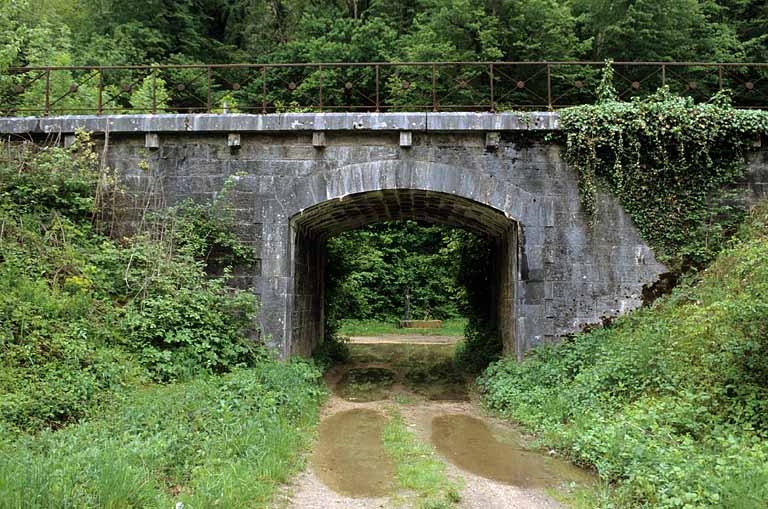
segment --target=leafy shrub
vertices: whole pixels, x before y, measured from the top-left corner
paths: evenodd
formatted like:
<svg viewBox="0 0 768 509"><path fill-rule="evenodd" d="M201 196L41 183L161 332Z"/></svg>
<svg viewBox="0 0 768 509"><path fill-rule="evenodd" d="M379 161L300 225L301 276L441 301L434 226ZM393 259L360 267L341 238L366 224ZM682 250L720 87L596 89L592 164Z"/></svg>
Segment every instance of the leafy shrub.
<svg viewBox="0 0 768 509"><path fill-rule="evenodd" d="M140 298L132 299L122 311L123 315L119 328L126 348L137 353L140 360L157 380L170 380L187 378L201 369L211 372L220 373L239 366L247 366L264 355L259 345L247 339L248 332L254 327L256 303L253 293L227 287L225 279L208 278L200 262L178 256L169 260L153 256L153 251L164 248L140 242L133 246L135 255L130 278L141 293Z"/></svg>
<svg viewBox="0 0 768 509"><path fill-rule="evenodd" d="M257 304L255 296L251 292L228 287L227 282L233 264L245 265L254 262L253 250L241 244L231 231L231 217L226 207L219 200L205 204L186 202L154 214L150 219L154 234L135 235L122 249L122 265L126 267L124 271L125 293L133 296L123 309L119 327L125 347L136 353L155 379L163 381L187 378L202 370L219 373L238 367L250 365L265 354L262 347L247 338L254 329ZM226 194L234 183L229 180L221 194ZM210 273L222 273L216 278Z"/></svg>
<svg viewBox="0 0 768 509"><path fill-rule="evenodd" d="M499 336L498 330L487 321L475 316L470 318L465 329L463 340L458 343L454 354L454 362L458 368L468 373L479 373L492 362L500 358L502 351L502 346Z"/></svg>
<svg viewBox="0 0 768 509"><path fill-rule="evenodd" d="M12 207L15 213L58 214L75 221L87 219L93 214L95 205L95 188L99 174L98 167L98 160L89 136L81 131L76 138L76 142L67 149L45 147L41 148L30 144L23 144L15 164L8 163L0 164L0 202L7 207Z"/></svg>
<svg viewBox="0 0 768 509"><path fill-rule="evenodd" d="M156 220L175 235L138 235L118 243L102 235L92 222L100 216L101 192L111 192L89 137L82 132L70 148L8 146L15 159L0 164L0 352L0 388L6 396L0 404L0 421L13 428L33 430L77 421L117 390L149 376L157 380L181 379L200 372L219 373L254 363L265 355L259 345L247 339L254 327L255 298L251 293L226 287L229 264L250 260L253 252L238 244L228 229L227 212L212 213L220 204L201 206L182 205L167 212L164 221ZM205 272L214 266L223 276L213 278Z"/></svg>

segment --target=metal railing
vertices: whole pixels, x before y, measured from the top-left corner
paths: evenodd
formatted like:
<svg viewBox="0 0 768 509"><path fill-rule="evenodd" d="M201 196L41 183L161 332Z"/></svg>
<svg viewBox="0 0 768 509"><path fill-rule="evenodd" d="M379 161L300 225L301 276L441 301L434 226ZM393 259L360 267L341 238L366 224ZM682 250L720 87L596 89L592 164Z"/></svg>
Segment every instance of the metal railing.
<svg viewBox="0 0 768 509"><path fill-rule="evenodd" d="M171 113L214 113L229 112L262 113L301 111L349 111L372 112L395 111L467 111L552 110L594 102L605 62L414 62L157 65L35 67L11 68L0 76L0 116L72 114ZM732 90L734 106L745 108L768 108L768 63L646 62L614 62L614 85L622 99L645 96L665 85L678 94L691 96L698 101L706 101L719 90Z"/></svg>

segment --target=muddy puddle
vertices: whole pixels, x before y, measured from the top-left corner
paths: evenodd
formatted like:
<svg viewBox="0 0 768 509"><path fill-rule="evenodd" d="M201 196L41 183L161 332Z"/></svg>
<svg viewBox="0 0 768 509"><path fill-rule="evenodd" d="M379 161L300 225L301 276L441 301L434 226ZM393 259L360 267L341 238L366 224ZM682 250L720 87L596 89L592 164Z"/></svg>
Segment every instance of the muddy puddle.
<svg viewBox="0 0 768 509"><path fill-rule="evenodd" d="M373 410L360 408L339 412L323 420L320 425L319 436L312 460L313 466L318 477L329 487L339 493L352 497L377 497L385 495L394 488L394 465L383 449L382 442L382 433L387 420L381 413Z"/></svg>
<svg viewBox="0 0 768 509"><path fill-rule="evenodd" d="M339 396L349 401L368 402L382 400L388 398L396 377L396 373L389 369L377 367L365 367L361 368L352 368L346 371L337 386L336 391Z"/></svg>
<svg viewBox="0 0 768 509"><path fill-rule="evenodd" d="M484 420L465 414L450 414L434 417L431 426L431 440L437 451L452 463L462 469L492 480L524 488L541 488L554 487L572 482L587 483L592 480L589 474L567 462L534 451L524 450L525 439L511 428L494 433Z"/></svg>
<svg viewBox="0 0 768 509"><path fill-rule="evenodd" d="M351 344L352 360L347 366L340 367L335 378L328 381L337 395L349 401L368 402L394 398L410 393L432 401L469 401L468 378L453 367L452 360L453 344L410 344L384 343L382 344Z"/></svg>

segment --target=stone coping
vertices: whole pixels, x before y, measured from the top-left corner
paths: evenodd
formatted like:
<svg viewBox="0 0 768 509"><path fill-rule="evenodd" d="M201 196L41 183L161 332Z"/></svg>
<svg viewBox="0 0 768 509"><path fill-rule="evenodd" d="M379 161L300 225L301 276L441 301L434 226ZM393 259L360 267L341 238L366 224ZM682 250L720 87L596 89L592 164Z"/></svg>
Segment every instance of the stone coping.
<svg viewBox="0 0 768 509"><path fill-rule="evenodd" d="M91 132L131 133L252 132L342 131L415 131L456 132L479 131L550 131L559 129L559 114L554 112L504 113L434 112L418 113L293 113L271 114L203 114L79 115L43 117L12 117L0 118L0 134L70 134L81 128Z"/></svg>

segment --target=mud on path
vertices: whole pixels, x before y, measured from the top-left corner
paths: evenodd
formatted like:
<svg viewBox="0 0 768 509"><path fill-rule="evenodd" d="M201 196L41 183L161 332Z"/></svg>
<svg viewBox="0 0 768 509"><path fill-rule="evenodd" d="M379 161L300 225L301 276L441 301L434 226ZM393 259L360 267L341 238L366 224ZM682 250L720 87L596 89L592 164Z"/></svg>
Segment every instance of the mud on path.
<svg viewBox="0 0 768 509"><path fill-rule="evenodd" d="M404 339L380 341L352 342L352 361L333 369L325 376L332 394L323 409L318 439L308 457L307 468L286 486L276 506L282 508L367 508L418 507L418 501L398 488L394 464L382 448L381 431L393 412L400 413L409 429L420 441L431 445L446 466L446 474L461 486L461 499L454 507L478 509L509 508L556 508L562 506L546 494L545 490L569 490L576 484L593 482L590 474L541 452L527 450L527 439L509 423L487 416L481 410L470 380L454 370L451 361L456 337L449 342L411 343Z"/></svg>

